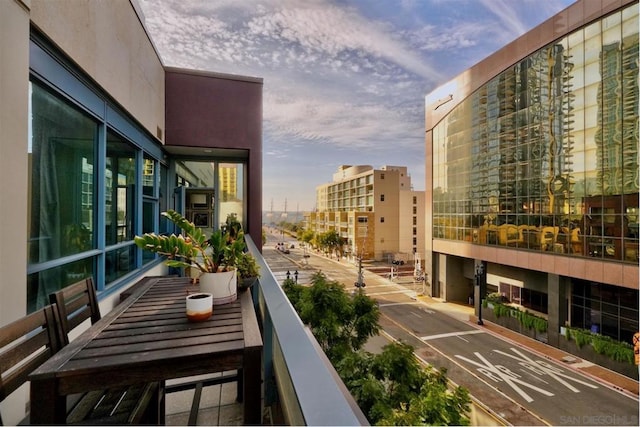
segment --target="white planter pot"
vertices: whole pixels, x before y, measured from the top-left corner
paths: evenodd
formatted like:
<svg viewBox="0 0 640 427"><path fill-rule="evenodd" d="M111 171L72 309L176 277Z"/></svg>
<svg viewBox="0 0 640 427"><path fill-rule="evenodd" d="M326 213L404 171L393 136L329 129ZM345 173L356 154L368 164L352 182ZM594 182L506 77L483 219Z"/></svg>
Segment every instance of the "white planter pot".
<svg viewBox="0 0 640 427"><path fill-rule="evenodd" d="M220 305L230 303L237 299L237 284L236 271L235 269L231 271L214 273L204 273L199 277L200 292L212 293L213 297L213 305Z"/></svg>
<svg viewBox="0 0 640 427"><path fill-rule="evenodd" d="M197 293L186 296L186 314L189 321L196 322L204 321L210 318L213 312L213 296L209 293Z"/></svg>

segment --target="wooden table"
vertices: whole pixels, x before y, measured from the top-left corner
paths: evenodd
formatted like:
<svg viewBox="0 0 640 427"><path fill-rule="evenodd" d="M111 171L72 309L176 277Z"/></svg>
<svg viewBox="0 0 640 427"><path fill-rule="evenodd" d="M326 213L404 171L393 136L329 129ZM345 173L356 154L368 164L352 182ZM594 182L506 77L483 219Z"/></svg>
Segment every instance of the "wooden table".
<svg viewBox="0 0 640 427"><path fill-rule="evenodd" d="M199 323L188 323L185 313L185 297L189 279L173 277L155 277L140 286L129 297L30 375L31 387L31 422L35 424L64 424L67 395L99 389L203 374L241 369L244 405L244 423L249 424L260 424L262 420L261 399L261 373L262 341L250 292L240 293L236 302L214 307L214 314L209 320ZM164 418L164 407L160 414Z"/></svg>

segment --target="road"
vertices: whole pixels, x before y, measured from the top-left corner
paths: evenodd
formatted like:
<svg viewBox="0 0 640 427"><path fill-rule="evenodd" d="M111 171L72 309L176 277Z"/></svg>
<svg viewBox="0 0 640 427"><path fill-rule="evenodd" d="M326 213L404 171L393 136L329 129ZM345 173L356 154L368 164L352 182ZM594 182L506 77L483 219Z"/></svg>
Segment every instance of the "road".
<svg viewBox="0 0 640 427"><path fill-rule="evenodd" d="M379 275L367 271L364 275L366 293L379 302L382 315L381 324L385 336L414 345L416 355L425 362L447 369L447 375L454 383L467 387L474 398L504 422L513 425L638 425L638 400L582 374L487 332L468 320L463 313L452 318L451 312L444 312L419 300L416 295L420 288L405 278L403 284L395 283ZM305 253L292 238L286 244L296 246L286 255L274 249L275 239L282 240L282 234L269 235L263 253L267 262L279 281L285 280L287 270L292 274L297 270L299 283L308 283L313 271L322 271L328 278L345 284L347 289L355 290L353 284L357 279L357 269L355 265L315 255L305 258Z"/></svg>

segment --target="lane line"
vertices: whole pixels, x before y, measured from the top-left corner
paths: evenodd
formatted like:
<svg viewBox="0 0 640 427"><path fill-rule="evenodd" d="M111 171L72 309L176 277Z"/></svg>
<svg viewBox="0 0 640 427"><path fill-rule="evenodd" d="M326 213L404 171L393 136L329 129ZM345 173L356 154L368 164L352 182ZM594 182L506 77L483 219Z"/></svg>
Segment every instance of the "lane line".
<svg viewBox="0 0 640 427"><path fill-rule="evenodd" d="M403 290L397 290L395 291L378 292L374 293L367 293L367 296L376 296L380 295L397 294L402 293L408 295L415 295L415 292Z"/></svg>
<svg viewBox="0 0 640 427"><path fill-rule="evenodd" d="M411 301L409 302L403 302L389 303L379 304L379 307L398 306L399 305L421 305L422 303L423 302L415 301Z"/></svg>
<svg viewBox="0 0 640 427"><path fill-rule="evenodd" d="M485 331L481 330L470 330L468 331L463 331L447 333L433 335L420 337L421 340L425 341L442 338L451 337L458 337L462 335L468 335L485 333Z"/></svg>

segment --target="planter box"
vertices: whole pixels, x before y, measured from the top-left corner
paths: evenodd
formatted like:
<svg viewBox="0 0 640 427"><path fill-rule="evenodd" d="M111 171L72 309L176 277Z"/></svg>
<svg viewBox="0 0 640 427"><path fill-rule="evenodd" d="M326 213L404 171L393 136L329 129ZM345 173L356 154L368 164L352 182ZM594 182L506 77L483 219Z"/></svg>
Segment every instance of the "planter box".
<svg viewBox="0 0 640 427"><path fill-rule="evenodd" d="M574 340L569 341L565 337L561 338L559 347L560 349L580 358L596 364L633 379L638 380L639 378L637 366L631 364L615 361L604 355L598 354L591 345L587 344L579 348Z"/></svg>
<svg viewBox="0 0 640 427"><path fill-rule="evenodd" d="M483 318L496 324L528 337L547 344L547 332L542 333L538 332L534 329L529 329L524 327L517 318L510 316L512 315L506 316L496 317L491 305L490 307L483 309Z"/></svg>

